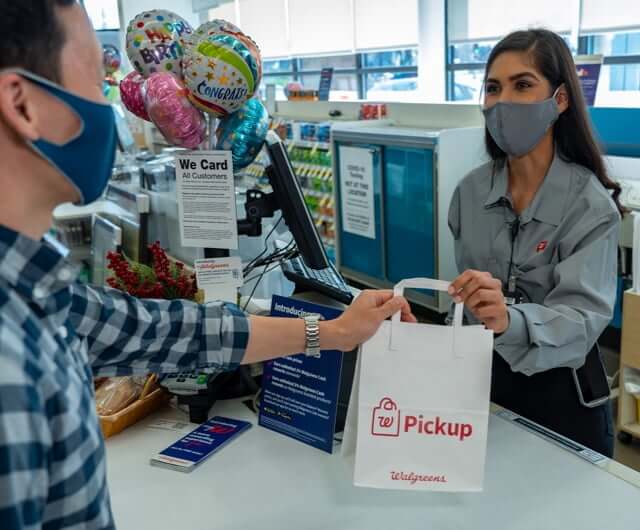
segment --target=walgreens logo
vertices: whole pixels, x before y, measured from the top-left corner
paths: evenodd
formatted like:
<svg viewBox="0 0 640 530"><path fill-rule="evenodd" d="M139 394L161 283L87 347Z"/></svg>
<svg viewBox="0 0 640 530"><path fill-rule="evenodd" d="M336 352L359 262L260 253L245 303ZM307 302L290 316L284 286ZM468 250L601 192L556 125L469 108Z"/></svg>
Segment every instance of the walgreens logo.
<svg viewBox="0 0 640 530"><path fill-rule="evenodd" d="M430 436L442 436L456 438L463 441L473 435L473 425L466 423L444 421L439 415L434 418L426 418L422 415L403 415L395 402L390 397L385 397L380 400L379 406L373 407L371 429L371 434L375 436L398 437L403 433L415 433Z"/></svg>

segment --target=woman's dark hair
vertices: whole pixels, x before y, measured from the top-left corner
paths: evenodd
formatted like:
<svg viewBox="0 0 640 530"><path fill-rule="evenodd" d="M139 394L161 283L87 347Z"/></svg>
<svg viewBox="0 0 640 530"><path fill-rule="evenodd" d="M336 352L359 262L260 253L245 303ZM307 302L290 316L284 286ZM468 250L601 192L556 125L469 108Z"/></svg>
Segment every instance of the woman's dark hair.
<svg viewBox="0 0 640 530"><path fill-rule="evenodd" d="M60 82L60 55L65 42L65 34L56 12L57 8L74 5L77 0L0 0L0 11L0 69L15 67L23 68L55 82Z"/></svg>
<svg viewBox="0 0 640 530"><path fill-rule="evenodd" d="M618 209L622 214L627 210L619 203L620 186L609 178L602 156L601 150L595 139L572 54L562 37L553 32L542 29L531 29L511 33L501 40L493 49L488 59L485 76L485 80L492 65L496 58L503 53L512 51L529 53L534 65L549 82L554 92L559 86L564 85L568 94L569 104L567 110L560 115L553 127L554 140L560 157L567 162L578 164L593 172L605 188L609 190ZM504 164L507 156L498 146L485 127L485 141L488 154L497 164Z"/></svg>

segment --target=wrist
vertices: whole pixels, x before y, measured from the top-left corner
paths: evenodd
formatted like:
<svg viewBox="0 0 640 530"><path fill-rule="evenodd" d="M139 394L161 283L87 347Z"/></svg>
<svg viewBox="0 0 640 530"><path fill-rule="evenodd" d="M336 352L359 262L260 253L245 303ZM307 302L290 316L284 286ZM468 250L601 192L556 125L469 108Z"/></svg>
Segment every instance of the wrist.
<svg viewBox="0 0 640 530"><path fill-rule="evenodd" d="M510 315L508 310L505 310L505 315L502 320L503 326L497 330L496 329L495 336L497 337L503 334L508 330L510 323Z"/></svg>
<svg viewBox="0 0 640 530"><path fill-rule="evenodd" d="M320 346L322 350L331 350L348 351L347 339L348 337L339 319L328 321L324 321L320 322Z"/></svg>

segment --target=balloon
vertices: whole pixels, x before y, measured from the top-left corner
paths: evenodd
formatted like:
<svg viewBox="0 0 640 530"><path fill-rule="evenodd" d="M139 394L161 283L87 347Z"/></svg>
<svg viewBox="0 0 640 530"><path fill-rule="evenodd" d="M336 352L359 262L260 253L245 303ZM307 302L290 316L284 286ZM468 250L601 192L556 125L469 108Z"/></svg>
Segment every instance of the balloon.
<svg viewBox="0 0 640 530"><path fill-rule="evenodd" d="M174 145L191 149L196 149L206 138L206 122L203 115L190 102L188 98L188 91L183 82L168 72L159 72L150 76L144 83L143 90L146 109L151 120L156 125L168 142Z"/></svg>
<svg viewBox="0 0 640 530"><path fill-rule="evenodd" d="M106 75L111 75L119 69L121 65L121 56L120 52L116 46L109 44L103 44L103 64Z"/></svg>
<svg viewBox="0 0 640 530"><path fill-rule="evenodd" d="M196 29L193 35L199 38L210 36L221 33L225 33L233 35L242 35L243 33L237 26L223 19L214 19L204 23Z"/></svg>
<svg viewBox="0 0 640 530"><path fill-rule="evenodd" d="M258 77L262 78L262 62L260 50L256 43L239 28L233 24L223 19L214 19L204 23L195 30L189 37L186 42L186 46L192 46L199 39L210 37L214 35L223 33L232 35L239 39L250 51L254 57L258 65Z"/></svg>
<svg viewBox="0 0 640 530"><path fill-rule="evenodd" d="M120 83L120 90L121 100L124 106L131 112L138 117L147 121L151 121L146 109L142 92L142 87L145 79L136 71L131 71Z"/></svg>
<svg viewBox="0 0 640 530"><path fill-rule="evenodd" d="M185 40L193 31L190 25L183 19L174 13L164 10L152 10L138 15L131 21L127 29L126 40L126 49L128 57L136 70L146 78L157 72L169 72L179 77L182 75L181 62L184 51L183 44Z"/></svg>
<svg viewBox="0 0 640 530"><path fill-rule="evenodd" d="M217 129L218 149L231 150L234 170L242 169L253 162L261 149L269 129L269 116L265 107L258 99L252 98L237 112L220 121Z"/></svg>
<svg viewBox="0 0 640 530"><path fill-rule="evenodd" d="M216 34L205 37L201 36L195 40L193 45L187 49L184 62L184 77L190 92L190 97L196 106L207 112L223 117L240 109L244 103L254 95L260 83L258 61L246 45L235 36L227 34Z"/></svg>

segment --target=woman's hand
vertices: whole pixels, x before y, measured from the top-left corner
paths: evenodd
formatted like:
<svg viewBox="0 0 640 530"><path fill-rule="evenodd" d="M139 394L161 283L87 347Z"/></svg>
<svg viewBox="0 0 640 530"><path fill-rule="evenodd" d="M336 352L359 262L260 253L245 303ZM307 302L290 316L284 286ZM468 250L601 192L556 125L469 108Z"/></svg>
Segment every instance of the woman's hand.
<svg viewBox="0 0 640 530"><path fill-rule="evenodd" d="M492 277L491 273L472 270L467 270L453 281L449 289L449 293L456 303L464 303L474 316L488 328L498 334L504 333L509 326L509 316L502 289L501 281Z"/></svg>
<svg viewBox="0 0 640 530"><path fill-rule="evenodd" d="M343 351L350 351L368 340L376 333L382 322L396 313L401 311L401 319L406 322L417 322L406 299L402 297L394 297L393 291L387 290L378 291L368 290L362 292L358 297L347 309L342 316L335 320L321 323L321 340L324 344L322 349L335 349Z"/></svg>

